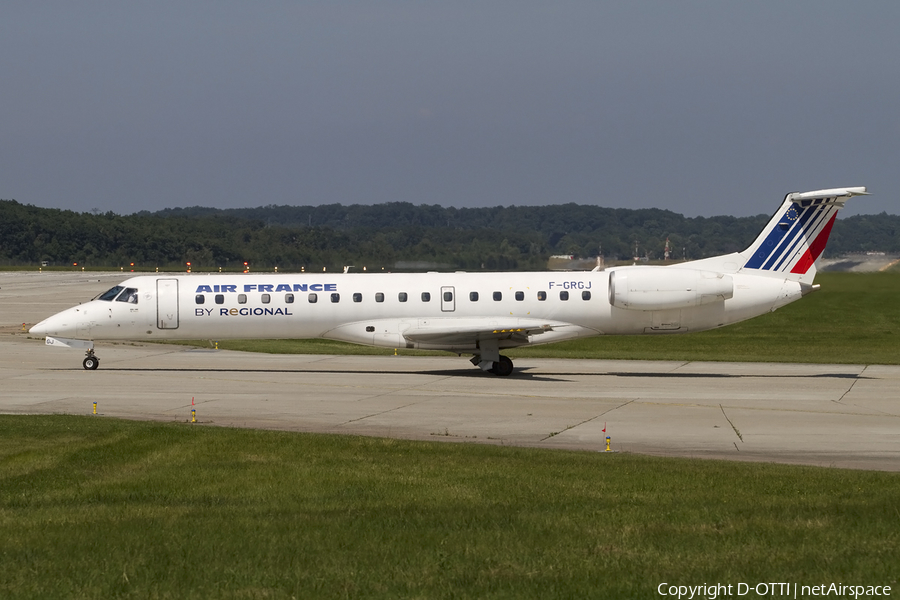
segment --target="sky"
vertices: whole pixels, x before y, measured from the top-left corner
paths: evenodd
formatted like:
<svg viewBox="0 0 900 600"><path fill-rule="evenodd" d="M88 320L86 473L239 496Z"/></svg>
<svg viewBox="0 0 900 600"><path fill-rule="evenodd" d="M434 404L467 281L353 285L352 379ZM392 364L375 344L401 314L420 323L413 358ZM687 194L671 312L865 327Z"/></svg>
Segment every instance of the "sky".
<svg viewBox="0 0 900 600"><path fill-rule="evenodd" d="M231 1L84 2L7 0L0 21L0 198L43 207L122 213L186 206L233 208L268 205L373 204L396 201L466 207L575 203L624 208L659 207L692 216L772 214L787 192L865 185L873 195L849 202L845 214L900 213L897 180L900 163L900 2L772 1L468 1Z"/></svg>

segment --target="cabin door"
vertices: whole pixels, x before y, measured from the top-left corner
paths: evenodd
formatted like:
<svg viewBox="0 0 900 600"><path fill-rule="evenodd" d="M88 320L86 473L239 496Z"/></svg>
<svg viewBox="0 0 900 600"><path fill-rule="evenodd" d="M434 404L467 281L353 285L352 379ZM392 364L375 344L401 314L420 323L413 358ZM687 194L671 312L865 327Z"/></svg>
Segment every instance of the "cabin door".
<svg viewBox="0 0 900 600"><path fill-rule="evenodd" d="M445 286L441 288L441 308L442 312L453 312L455 309L455 288L452 286Z"/></svg>
<svg viewBox="0 0 900 600"><path fill-rule="evenodd" d="M157 279L157 327L160 329L177 329L179 325L178 308L178 279Z"/></svg>

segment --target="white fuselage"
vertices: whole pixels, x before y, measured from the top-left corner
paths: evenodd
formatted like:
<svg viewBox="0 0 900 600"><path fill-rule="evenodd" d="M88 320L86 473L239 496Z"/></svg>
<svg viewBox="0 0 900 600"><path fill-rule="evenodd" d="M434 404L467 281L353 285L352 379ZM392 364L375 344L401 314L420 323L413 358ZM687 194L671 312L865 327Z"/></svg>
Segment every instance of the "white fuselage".
<svg viewBox="0 0 900 600"><path fill-rule="evenodd" d="M134 277L121 283L120 287L137 291L131 299L94 300L59 313L34 326L32 332L48 336L86 340L143 340L269 338L326 338L376 346L424 348L478 353L479 339L490 333L502 348L608 334L622 335L684 332L711 329L766 313L801 296L800 283L777 277L732 273L733 294L698 306L645 310L612 306L609 291L610 271L586 272L454 273L393 274L389 273L309 274L155 275ZM631 272L655 267L628 267L613 272Z"/></svg>
<svg viewBox="0 0 900 600"><path fill-rule="evenodd" d="M453 273L395 274L386 273L320 274L151 275L131 278L90 302L56 314L31 328L30 333L47 336L47 345L86 349L85 369L97 369L99 362L93 351L93 340L272 338L325 338L375 346L432 349L474 354L472 361L484 370L505 376L514 370L509 358L500 354L501 349L600 335L664 334L706 330L742 321L777 309L814 289L815 263L823 251L838 211L850 197L867 194L865 186L787 194L781 205L751 245L742 252L668 266L634 266L587 272Z"/></svg>

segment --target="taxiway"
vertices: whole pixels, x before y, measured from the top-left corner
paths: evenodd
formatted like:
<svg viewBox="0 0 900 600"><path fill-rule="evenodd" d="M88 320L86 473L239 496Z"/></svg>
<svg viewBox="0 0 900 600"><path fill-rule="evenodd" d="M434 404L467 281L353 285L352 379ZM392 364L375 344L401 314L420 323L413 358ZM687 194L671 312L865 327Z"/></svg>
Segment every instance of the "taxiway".
<svg viewBox="0 0 900 600"><path fill-rule="evenodd" d="M42 340L30 339L20 328L101 292L123 278L122 274L0 273L0 412L18 414L90 414L96 401L99 416L189 422L193 408L199 425L230 426L603 451L610 436L612 450L670 456L719 458L900 471L900 367L890 366L517 359L515 375L505 378L487 376L459 357L266 355L149 344L96 344L102 364L98 371L83 371L79 351L46 347Z"/></svg>

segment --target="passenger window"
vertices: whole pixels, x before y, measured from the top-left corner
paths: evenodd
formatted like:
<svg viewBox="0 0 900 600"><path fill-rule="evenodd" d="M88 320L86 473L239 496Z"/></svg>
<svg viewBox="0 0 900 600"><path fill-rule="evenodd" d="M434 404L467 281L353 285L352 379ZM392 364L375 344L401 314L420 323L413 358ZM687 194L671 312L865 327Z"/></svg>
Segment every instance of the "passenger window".
<svg viewBox="0 0 900 600"><path fill-rule="evenodd" d="M224 302L224 295L222 294L219 294L215 295L215 303L220 305L225 303Z"/></svg>
<svg viewBox="0 0 900 600"><path fill-rule="evenodd" d="M338 293L331 293L330 298L332 303L339 303L340 299L340 294Z"/></svg>
<svg viewBox="0 0 900 600"><path fill-rule="evenodd" d="M401 292L398 294L398 298L399 302L407 302L408 296L409 295L405 292Z"/></svg>
<svg viewBox="0 0 900 600"><path fill-rule="evenodd" d="M104 301L112 301L119 293L123 288L123 286L116 286L101 295L98 299Z"/></svg>
<svg viewBox="0 0 900 600"><path fill-rule="evenodd" d="M566 301L569 299L569 295L568 291L560 291L559 296L560 300L562 301Z"/></svg>
<svg viewBox="0 0 900 600"><path fill-rule="evenodd" d="M496 292L493 292L493 300L496 301L501 301L502 299L502 293L498 291L494 291Z"/></svg>
<svg viewBox="0 0 900 600"><path fill-rule="evenodd" d="M524 299L524 292L522 291L519 291L515 292L515 297L516 301L523 301Z"/></svg>
<svg viewBox="0 0 900 600"><path fill-rule="evenodd" d="M537 299L540 301L545 301L547 297L547 293L544 291L538 291L537 294Z"/></svg>
<svg viewBox="0 0 900 600"><path fill-rule="evenodd" d="M241 304L246 304L247 302L247 295L242 293L238 295L238 303Z"/></svg>
<svg viewBox="0 0 900 600"><path fill-rule="evenodd" d="M203 294L199 294L195 296L195 302L197 305L201 305L205 303L205 297Z"/></svg>
<svg viewBox="0 0 900 600"><path fill-rule="evenodd" d="M286 293L285 296L285 302L286 304L290 304L294 303L294 294L290 293Z"/></svg>
<svg viewBox="0 0 900 600"><path fill-rule="evenodd" d="M591 292L589 291L583 291L582 294L582 299L586 301L591 299Z"/></svg>
<svg viewBox="0 0 900 600"><path fill-rule="evenodd" d="M353 302L358 303L362 301L362 294L360 293L353 293L352 297L353 301Z"/></svg>
<svg viewBox="0 0 900 600"><path fill-rule="evenodd" d="M261 295L261 302L265 304L271 303L270 302L271 298L270 294L266 293L265 293Z"/></svg>
<svg viewBox="0 0 900 600"><path fill-rule="evenodd" d="M469 293L469 297L470 301L474 302L478 302L479 296L478 292L474 291Z"/></svg>
<svg viewBox="0 0 900 600"><path fill-rule="evenodd" d="M138 302L138 294L136 288L126 288L116 299L117 302L124 302L128 303L137 304Z"/></svg>
<svg viewBox="0 0 900 600"><path fill-rule="evenodd" d="M317 302L317 294L315 293L309 293L308 298L308 302L312 304Z"/></svg>
<svg viewBox="0 0 900 600"><path fill-rule="evenodd" d="M429 292L422 292L421 297L422 302L430 302L431 296Z"/></svg>
<svg viewBox="0 0 900 600"><path fill-rule="evenodd" d="M375 298L376 302L380 303L384 302L384 294L379 292L375 294Z"/></svg>
<svg viewBox="0 0 900 600"><path fill-rule="evenodd" d="M453 300L453 293L449 291L445 291L443 294L443 301L446 302L452 302Z"/></svg>

